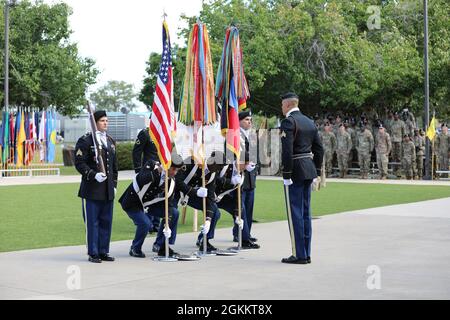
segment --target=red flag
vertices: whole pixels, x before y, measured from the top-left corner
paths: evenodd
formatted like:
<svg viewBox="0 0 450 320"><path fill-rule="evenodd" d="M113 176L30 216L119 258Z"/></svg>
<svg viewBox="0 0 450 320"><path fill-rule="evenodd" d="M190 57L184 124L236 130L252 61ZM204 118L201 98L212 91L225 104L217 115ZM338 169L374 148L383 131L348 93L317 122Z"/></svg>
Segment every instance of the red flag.
<svg viewBox="0 0 450 320"><path fill-rule="evenodd" d="M171 165L172 138L176 130L176 123L173 105L173 79L172 66L171 47L168 29L166 22L164 20L163 25L163 50L162 59L158 76L152 109L152 113L150 121L150 135L157 148L160 161L166 171Z"/></svg>

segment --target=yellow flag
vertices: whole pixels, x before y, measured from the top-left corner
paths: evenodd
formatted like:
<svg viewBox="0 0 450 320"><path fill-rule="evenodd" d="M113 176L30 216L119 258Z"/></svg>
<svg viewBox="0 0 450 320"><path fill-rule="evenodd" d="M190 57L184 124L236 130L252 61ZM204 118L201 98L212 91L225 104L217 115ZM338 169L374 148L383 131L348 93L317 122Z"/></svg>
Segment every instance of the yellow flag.
<svg viewBox="0 0 450 320"><path fill-rule="evenodd" d="M436 135L436 125L435 127L436 120L434 116L431 121L428 129L426 135L429 139L432 142Z"/></svg>
<svg viewBox="0 0 450 320"><path fill-rule="evenodd" d="M20 167L24 164L24 144L26 140L26 135L24 125L24 113L22 110L21 116L20 125L17 138L17 166Z"/></svg>

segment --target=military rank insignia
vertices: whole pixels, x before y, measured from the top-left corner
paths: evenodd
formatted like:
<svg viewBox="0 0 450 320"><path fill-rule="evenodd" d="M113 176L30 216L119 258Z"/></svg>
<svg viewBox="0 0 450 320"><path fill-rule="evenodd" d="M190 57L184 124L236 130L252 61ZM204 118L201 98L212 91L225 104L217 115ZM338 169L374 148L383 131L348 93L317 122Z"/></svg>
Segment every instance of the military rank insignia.
<svg viewBox="0 0 450 320"><path fill-rule="evenodd" d="M83 151L82 153L81 149L78 149L77 154L76 152L76 156L78 156L82 157L83 155Z"/></svg>
<svg viewBox="0 0 450 320"><path fill-rule="evenodd" d="M141 145L139 144L141 143L139 139L137 139L136 142L137 145Z"/></svg>

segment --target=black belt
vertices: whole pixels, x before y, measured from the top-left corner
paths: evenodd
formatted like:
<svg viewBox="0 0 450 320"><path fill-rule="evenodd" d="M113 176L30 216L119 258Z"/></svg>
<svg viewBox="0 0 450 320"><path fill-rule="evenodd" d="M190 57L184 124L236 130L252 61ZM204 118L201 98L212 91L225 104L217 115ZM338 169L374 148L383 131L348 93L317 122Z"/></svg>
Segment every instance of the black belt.
<svg viewBox="0 0 450 320"><path fill-rule="evenodd" d="M308 158L313 159L314 156L312 152L310 152L308 153L294 154L292 159L295 160L304 159Z"/></svg>

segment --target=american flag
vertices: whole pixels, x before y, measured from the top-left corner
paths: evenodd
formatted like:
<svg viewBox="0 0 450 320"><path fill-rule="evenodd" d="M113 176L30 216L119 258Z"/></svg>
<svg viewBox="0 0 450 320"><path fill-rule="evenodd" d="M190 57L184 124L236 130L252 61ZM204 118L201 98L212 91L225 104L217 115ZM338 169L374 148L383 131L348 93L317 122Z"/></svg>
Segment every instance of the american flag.
<svg viewBox="0 0 450 320"><path fill-rule="evenodd" d="M164 20L163 25L163 48L162 59L155 89L154 100L152 107L152 113L150 121L150 135L157 148L160 161L166 171L171 166L172 138L176 130L176 121L174 112L173 91L173 79L172 66L171 47L168 29L166 22Z"/></svg>

